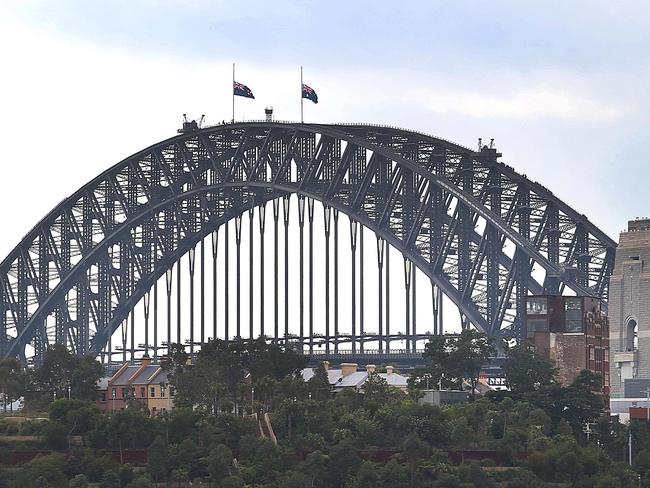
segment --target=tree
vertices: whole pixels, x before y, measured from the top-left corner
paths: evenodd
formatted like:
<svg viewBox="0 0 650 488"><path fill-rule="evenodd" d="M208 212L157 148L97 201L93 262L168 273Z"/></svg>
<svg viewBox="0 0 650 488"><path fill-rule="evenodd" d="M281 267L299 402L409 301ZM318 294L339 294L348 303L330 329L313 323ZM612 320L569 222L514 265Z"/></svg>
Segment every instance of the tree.
<svg viewBox="0 0 650 488"><path fill-rule="evenodd" d="M425 351L422 356L430 361L428 367L419 371L415 374L411 384L420 386L425 385L432 387L452 388L459 389L461 386L462 375L458 377L450 361L450 353L454 345L454 340L442 335L432 336L429 342L425 346Z"/></svg>
<svg viewBox="0 0 650 488"><path fill-rule="evenodd" d="M460 387L464 378L470 385L471 394L473 398L481 368L496 352L492 344L492 339L477 331L470 329L465 329L456 337L434 336L427 345L423 356L429 359L432 379L439 378L440 382L450 383L456 387Z"/></svg>
<svg viewBox="0 0 650 488"><path fill-rule="evenodd" d="M308 380L308 388L311 395L312 399L319 402L326 401L331 397L331 384L330 386L327 370L322 362L314 371L314 376Z"/></svg>
<svg viewBox="0 0 650 488"><path fill-rule="evenodd" d="M152 485L151 480L149 479L145 476L141 475L136 478L130 483L125 487L128 488L150 488Z"/></svg>
<svg viewBox="0 0 650 488"><path fill-rule="evenodd" d="M52 345L48 346L43 356L43 361L40 366L36 369L35 374L38 386L54 395L55 398L64 398L68 396L71 382L72 372L74 368L75 359L64 345L56 343Z"/></svg>
<svg viewBox="0 0 650 488"><path fill-rule="evenodd" d="M13 486L20 487L45 486L57 487L67 485L67 480L64 472L65 464L65 457L61 454L57 453L44 456L39 456L28 463L18 472Z"/></svg>
<svg viewBox="0 0 650 488"><path fill-rule="evenodd" d="M232 452L228 447L223 444L219 444L213 449L211 451L208 457L204 459L209 474L211 479L216 482L226 478L232 474L233 458Z"/></svg>
<svg viewBox="0 0 650 488"><path fill-rule="evenodd" d="M105 472L103 476L99 485L100 488L120 488L120 479L118 474L114 470L110 470Z"/></svg>
<svg viewBox="0 0 650 488"><path fill-rule="evenodd" d="M163 480L166 479L168 471L167 465L168 457L168 452L167 445L163 437L159 435L155 438L153 442L149 447L148 451L147 468L152 477L154 482L157 484L159 480Z"/></svg>
<svg viewBox="0 0 650 488"><path fill-rule="evenodd" d="M79 474L70 480L69 487L70 488L87 488L89 484L88 481L87 477L83 474Z"/></svg>
<svg viewBox="0 0 650 488"><path fill-rule="evenodd" d="M427 456L429 452L429 445L418 437L416 433L412 432L405 438L402 448L402 454L409 464L410 470L410 476L411 482L413 482L416 468L418 460L419 460Z"/></svg>
<svg viewBox="0 0 650 488"><path fill-rule="evenodd" d="M70 379L71 395L74 398L94 402L97 397L97 383L103 374L103 368L100 362L91 356L86 356L74 360Z"/></svg>
<svg viewBox="0 0 650 488"><path fill-rule="evenodd" d="M6 413L8 404L13 410L13 402L24 395L27 382L27 376L19 361L14 358L5 358L0 361L0 394L2 398L3 409Z"/></svg>
<svg viewBox="0 0 650 488"><path fill-rule="evenodd" d="M319 451L314 451L309 454L303 463L300 464L297 469L303 472L309 478L309 486L314 487L324 486L324 480L326 477L328 465L327 467L328 456Z"/></svg>
<svg viewBox="0 0 650 488"><path fill-rule="evenodd" d="M520 344L507 349L507 358L501 366L506 378L506 383L512 392L523 394L538 390L540 387L549 385L553 382L556 371L550 362L535 353L528 344Z"/></svg>

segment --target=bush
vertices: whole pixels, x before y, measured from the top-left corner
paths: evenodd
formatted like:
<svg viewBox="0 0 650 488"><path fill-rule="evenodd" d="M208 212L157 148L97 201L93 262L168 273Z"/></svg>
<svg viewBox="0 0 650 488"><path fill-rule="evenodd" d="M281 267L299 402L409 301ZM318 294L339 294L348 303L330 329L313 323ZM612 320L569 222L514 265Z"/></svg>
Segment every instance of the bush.
<svg viewBox="0 0 650 488"><path fill-rule="evenodd" d="M137 477L137 478L127 485L127 488L149 488L153 486L153 485L150 479L143 475L141 475Z"/></svg>
<svg viewBox="0 0 650 488"><path fill-rule="evenodd" d="M101 488L121 488L119 475L113 470L105 472L103 476L99 486Z"/></svg>
<svg viewBox="0 0 650 488"><path fill-rule="evenodd" d="M69 487L70 488L87 488L88 486L88 481L87 477L83 474L79 474L70 480Z"/></svg>

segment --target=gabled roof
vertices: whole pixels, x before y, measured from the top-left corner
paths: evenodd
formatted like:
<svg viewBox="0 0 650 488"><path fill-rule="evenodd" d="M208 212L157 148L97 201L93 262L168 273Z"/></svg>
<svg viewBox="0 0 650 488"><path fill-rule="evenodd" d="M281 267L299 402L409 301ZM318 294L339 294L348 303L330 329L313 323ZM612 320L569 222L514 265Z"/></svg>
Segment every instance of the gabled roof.
<svg viewBox="0 0 650 488"><path fill-rule="evenodd" d="M149 365L144 367L135 377L131 382L131 384L138 385L144 385L149 384L156 375L162 368L158 365Z"/></svg>
<svg viewBox="0 0 650 488"><path fill-rule="evenodd" d="M334 385L338 381L342 374L340 369L327 369L328 380L330 385ZM304 381L308 381L315 376L315 368L306 368L301 371L302 377Z"/></svg>
<svg viewBox="0 0 650 488"><path fill-rule="evenodd" d="M404 376L398 373L386 374L388 373L379 373L380 377L387 381L388 385L398 387L406 388L408 384L407 381L407 377Z"/></svg>
<svg viewBox="0 0 650 488"><path fill-rule="evenodd" d="M346 376L341 376L336 382L334 386L337 388L341 387L359 387L363 385L366 381L368 377L368 373L364 371L362 372L355 372L351 373Z"/></svg>
<svg viewBox="0 0 650 488"><path fill-rule="evenodd" d="M133 375L136 374L140 367L139 365L130 365L125 368L118 371L116 374L110 381L111 386L128 386Z"/></svg>
<svg viewBox="0 0 650 488"><path fill-rule="evenodd" d="M340 369L330 369L327 371L329 383L336 388L351 387L359 388L368 380L368 371L360 371L354 372L344 377ZM407 388L407 377L397 373L378 373L378 375L390 385L399 388ZM304 381L309 381L315 375L315 371L312 367L301 370L301 374Z"/></svg>

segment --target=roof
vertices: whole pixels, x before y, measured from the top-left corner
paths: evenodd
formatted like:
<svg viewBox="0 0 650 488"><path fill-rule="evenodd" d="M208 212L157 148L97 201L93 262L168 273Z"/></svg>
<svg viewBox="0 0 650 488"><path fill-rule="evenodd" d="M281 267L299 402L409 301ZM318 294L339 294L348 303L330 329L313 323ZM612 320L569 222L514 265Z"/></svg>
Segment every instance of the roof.
<svg viewBox="0 0 650 488"><path fill-rule="evenodd" d="M155 377L157 373L162 368L158 365L149 365L144 367L140 373L132 380L132 384L138 385L149 384L154 377Z"/></svg>
<svg viewBox="0 0 650 488"><path fill-rule="evenodd" d="M361 372L357 371L349 374L346 376L340 376L335 385L336 388L351 387L360 387L367 381L368 377L368 373L365 371Z"/></svg>
<svg viewBox="0 0 650 488"><path fill-rule="evenodd" d="M341 369L327 369L329 383L336 388L353 387L361 387L367 381L368 375L368 371L357 371L343 377ZM381 378L387 381L388 385L400 388L407 388L407 377L397 373L377 373ZM307 368L300 371L304 381L308 381L315 375L315 368Z"/></svg>
<svg viewBox="0 0 650 488"><path fill-rule="evenodd" d="M334 385L338 381L342 374L341 369L327 369L328 380L330 385ZM308 381L315 376L315 368L306 368L300 371L304 381Z"/></svg>
<svg viewBox="0 0 650 488"><path fill-rule="evenodd" d="M650 407L650 402L647 398L643 397L644 398L610 398L610 409L612 414L621 413L628 413L629 408L646 408Z"/></svg>
<svg viewBox="0 0 650 488"><path fill-rule="evenodd" d="M387 381L388 385L396 387L401 387L406 388L408 384L408 378L398 373L386 374L388 373L379 373L379 376Z"/></svg>
<svg viewBox="0 0 650 488"><path fill-rule="evenodd" d="M125 386L130 384L129 381L134 374L139 370L140 366L138 365L130 365L118 372L111 380L111 385L116 386Z"/></svg>

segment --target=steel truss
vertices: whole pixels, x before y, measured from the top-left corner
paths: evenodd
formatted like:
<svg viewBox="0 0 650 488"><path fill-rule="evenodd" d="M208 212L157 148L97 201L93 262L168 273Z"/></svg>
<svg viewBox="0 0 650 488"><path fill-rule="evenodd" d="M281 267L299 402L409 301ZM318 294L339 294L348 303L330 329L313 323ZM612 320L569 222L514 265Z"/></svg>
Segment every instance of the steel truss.
<svg viewBox="0 0 650 488"><path fill-rule="evenodd" d="M459 308L463 321L495 337L520 337L526 294L570 290L607 299L609 277L614 264L615 242L548 190L498 161L495 149L472 150L416 132L369 125L323 125L253 122L221 125L173 137L129 157L91 181L51 211L0 264L0 357L38 360L49 343L66 343L77 354L100 354L122 322L131 320L131 357L137 347L133 343L134 307L144 296L147 311L151 292L158 301L157 280L166 274L167 323L154 317L154 341L172 340L170 298L174 277L181 283L180 258L190 251L190 286L194 295L195 247L199 242L201 295L200 342L206 337L203 238L212 234L213 269L217 268L218 227L235 220L237 275L239 281L240 234L245 212L250 211L249 227L253 227L253 209L258 208L260 233L264 235L265 203L272 201L275 245L275 313L274 338L282 336L278 316L278 223L281 215L287 233L289 195L298 193L300 221L300 299L290 301L285 291L285 306L301 307L300 340L312 352L315 343L325 341L327 352L345 342L355 354L362 351L366 335L377 341L381 351L395 336L390 334L388 245L404 254L407 301L410 288L415 289L415 267L431 280L435 332L442 333L442 293ZM353 309L351 334L339 334L338 285L339 211L349 216L352 251L363 253L363 226L376 234L379 274L385 268L385 281L379 280L379 297L385 299L386 319L379 318L379 334L365 334L363 320L363 285L360 291L360 317ZM303 324L303 254L309 255L308 290L312 291L313 241L313 199L324 203L328 261L327 330L324 338L314 336L312 295L308 298L309 324ZM334 227L334 317L329 316L329 235ZM411 308L406 310L406 344L414 350L417 342L414 293ZM308 253L303 250L305 205L308 211Z"/></svg>

